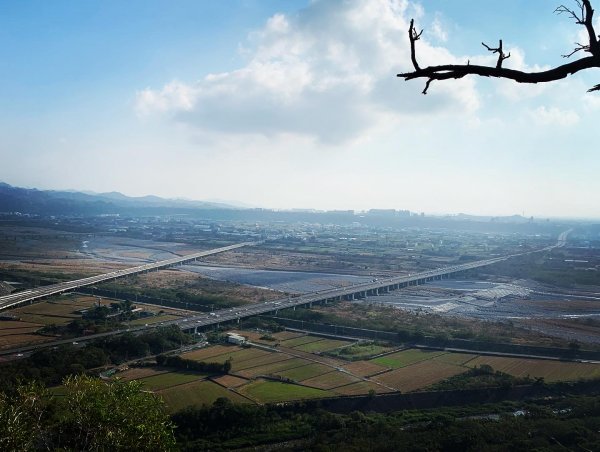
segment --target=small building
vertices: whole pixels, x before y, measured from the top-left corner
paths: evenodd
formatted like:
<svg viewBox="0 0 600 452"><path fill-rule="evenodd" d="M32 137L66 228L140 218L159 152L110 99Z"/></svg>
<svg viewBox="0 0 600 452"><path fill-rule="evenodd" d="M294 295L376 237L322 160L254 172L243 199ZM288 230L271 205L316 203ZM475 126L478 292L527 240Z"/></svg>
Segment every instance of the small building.
<svg viewBox="0 0 600 452"><path fill-rule="evenodd" d="M242 345L246 342L246 338L245 337L235 333L227 333L227 342L238 345Z"/></svg>

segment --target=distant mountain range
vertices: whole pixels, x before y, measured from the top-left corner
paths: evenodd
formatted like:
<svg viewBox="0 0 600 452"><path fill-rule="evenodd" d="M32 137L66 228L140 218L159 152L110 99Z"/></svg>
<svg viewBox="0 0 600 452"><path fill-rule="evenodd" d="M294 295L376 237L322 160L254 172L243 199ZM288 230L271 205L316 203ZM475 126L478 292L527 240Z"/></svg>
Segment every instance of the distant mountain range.
<svg viewBox="0 0 600 452"><path fill-rule="evenodd" d="M239 209L239 207L222 203L160 198L156 196L130 197L117 192L101 193L97 194L88 192L43 190L16 187L0 182L0 212L15 212L44 215L107 214L143 213L139 211L158 210L173 213L169 211L205 209Z"/></svg>
<svg viewBox="0 0 600 452"><path fill-rule="evenodd" d="M346 225L358 223L369 226L386 227L408 226L503 232L526 231L531 232L556 228L556 223L538 219L526 218L520 215L497 217L468 215L463 213L456 215L423 216L404 211L374 209L368 212L340 211L322 211L297 209L287 210L277 210L243 207L225 203L162 198L155 196L130 197L117 192L101 193L70 191L51 191L14 187L8 184L0 182L0 213L20 212L22 214L34 214L44 216L91 216L113 214L124 216L152 216L183 215L204 220L218 221L273 222L297 222Z"/></svg>

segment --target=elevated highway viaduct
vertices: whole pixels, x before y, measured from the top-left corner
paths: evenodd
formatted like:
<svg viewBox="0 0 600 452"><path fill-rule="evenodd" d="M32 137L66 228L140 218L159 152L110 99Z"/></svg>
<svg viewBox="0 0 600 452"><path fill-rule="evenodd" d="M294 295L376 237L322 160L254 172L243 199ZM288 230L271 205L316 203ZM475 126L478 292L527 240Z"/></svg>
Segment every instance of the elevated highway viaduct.
<svg viewBox="0 0 600 452"><path fill-rule="evenodd" d="M33 302L40 299L53 295L60 294L83 287L110 281L129 276L170 267L195 261L200 258L237 249L242 247L255 245L260 242L244 242L241 243L182 256L129 268L71 281L54 284L23 291L0 297L0 311L6 309Z"/></svg>
<svg viewBox="0 0 600 452"><path fill-rule="evenodd" d="M386 278L336 289L326 290L246 306L220 310L209 313L198 313L179 319L119 330L78 338L78 343L106 336L128 332L136 333L161 326L176 325L186 332L194 332L229 322L239 322L241 319L261 314L274 313L282 309L305 306L311 306L316 303L326 303L335 301L359 299L411 286L424 284L429 281L444 279L453 274L472 269L488 266L515 257L554 249L565 245L569 230L560 235L556 244L536 250L436 269L404 276ZM246 246L256 245L257 241L238 244L194 254L120 271L129 273L119 275L115 277L114 272L69 283L62 283L62 288L53 293L60 293L87 285L94 284L98 281L82 284L78 282L96 278L106 281L131 274L139 273L153 269L164 268L181 263L189 262L202 257ZM27 352L35 349L49 347L62 343L69 343L73 339L52 342L9 350L1 351L0 355L18 352ZM74 284L73 288L65 288L65 285ZM36 298L41 298L50 294L43 294Z"/></svg>
<svg viewBox="0 0 600 452"><path fill-rule="evenodd" d="M208 314L204 313L172 321L164 324L175 324L185 331L197 331L205 327L219 324L225 322L238 321L244 318L256 315L277 312L278 310L292 307L311 306L315 303L326 303L335 301L360 299L415 285L420 285L430 281L448 278L450 275L472 269L488 266L511 258L544 251L548 251L565 245L567 237L571 229L560 234L556 244L536 250L446 267L408 275L381 279L345 287L315 292L247 306L220 310Z"/></svg>

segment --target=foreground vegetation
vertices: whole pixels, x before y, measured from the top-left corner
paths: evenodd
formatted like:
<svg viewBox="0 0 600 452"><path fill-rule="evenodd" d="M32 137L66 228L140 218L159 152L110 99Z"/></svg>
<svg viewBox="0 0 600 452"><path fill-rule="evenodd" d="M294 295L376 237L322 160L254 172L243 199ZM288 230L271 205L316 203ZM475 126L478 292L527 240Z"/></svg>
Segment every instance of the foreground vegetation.
<svg viewBox="0 0 600 452"><path fill-rule="evenodd" d="M0 393L0 449L8 451L51 450L171 450L175 448L173 432L174 426L165 412L162 402L159 397L141 390L141 384L136 382L117 382L106 383L98 379L82 376L65 378L60 396L50 394L41 386L34 384L19 386L12 397Z"/></svg>
<svg viewBox="0 0 600 452"><path fill-rule="evenodd" d="M221 398L211 406L187 409L173 416L173 421L178 427L176 431L177 441L182 450L225 450L266 445L285 446L291 450L337 451L392 450L422 451L451 450L461 451L504 450L528 451L533 450L600 450L600 396L570 397L521 403L511 402L477 407L443 408L432 410L401 411L387 414L367 414L356 412L341 415L319 410L308 409L302 405L282 407L268 406L235 405Z"/></svg>

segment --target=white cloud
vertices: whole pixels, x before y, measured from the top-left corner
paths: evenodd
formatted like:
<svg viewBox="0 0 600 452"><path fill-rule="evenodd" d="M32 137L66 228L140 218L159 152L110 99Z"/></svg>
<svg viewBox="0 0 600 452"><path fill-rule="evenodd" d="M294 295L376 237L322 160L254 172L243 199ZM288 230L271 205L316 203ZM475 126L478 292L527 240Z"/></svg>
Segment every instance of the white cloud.
<svg viewBox="0 0 600 452"><path fill-rule="evenodd" d="M580 119L579 115L574 110L562 110L556 107L549 107L541 106L531 112L530 111L530 116L536 124L544 126L552 126L569 127L578 123Z"/></svg>
<svg viewBox="0 0 600 452"><path fill-rule="evenodd" d="M353 0L347 1L317 0L295 15L274 14L262 28L250 34L243 51L248 62L237 70L207 75L195 83L170 82L160 89L146 89L138 93L136 107L139 114L162 113L203 131L231 134L259 134L267 136L286 134L304 135L325 143L340 143L357 137L376 124L405 116L446 110L472 112L480 106L473 79L455 81L451 86L441 83L425 98L413 82L406 84L395 74L410 67L407 17L422 14L422 7L405 0ZM423 64L438 62L463 62L443 48L433 46L424 38L419 43L419 58ZM439 23L433 34L439 39L446 35Z"/></svg>
<svg viewBox="0 0 600 452"><path fill-rule="evenodd" d="M437 39L442 42L446 42L448 39L448 35L439 17L437 15L431 25L431 30L436 39Z"/></svg>
<svg viewBox="0 0 600 452"><path fill-rule="evenodd" d="M594 112L600 110L600 97L596 91L592 93L586 93L582 98L582 103L584 107L587 112Z"/></svg>

